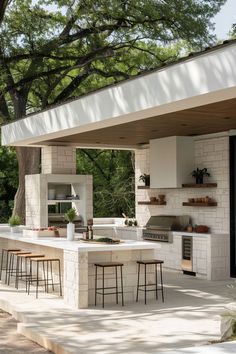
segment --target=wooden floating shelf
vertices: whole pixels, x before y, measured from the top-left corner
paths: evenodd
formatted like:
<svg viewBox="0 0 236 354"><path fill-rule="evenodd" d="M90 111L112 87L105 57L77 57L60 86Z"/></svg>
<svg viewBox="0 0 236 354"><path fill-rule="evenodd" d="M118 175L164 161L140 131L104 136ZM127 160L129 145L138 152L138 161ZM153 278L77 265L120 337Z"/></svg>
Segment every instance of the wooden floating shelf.
<svg viewBox="0 0 236 354"><path fill-rule="evenodd" d="M166 205L166 202L161 203L157 201L152 202L150 201L141 201L137 203L140 205Z"/></svg>
<svg viewBox="0 0 236 354"><path fill-rule="evenodd" d="M217 206L217 202L201 203L202 202L197 203L199 202L193 203L195 202L191 203L187 202L183 202L182 205L185 206L203 207L210 207Z"/></svg>
<svg viewBox="0 0 236 354"><path fill-rule="evenodd" d="M217 187L217 183L207 183L201 184L192 183L188 184L182 184L182 188L215 188Z"/></svg>
<svg viewBox="0 0 236 354"><path fill-rule="evenodd" d="M150 189L150 186L138 186L138 189Z"/></svg>
<svg viewBox="0 0 236 354"><path fill-rule="evenodd" d="M52 200L47 200L48 205L49 204L62 203L80 202L80 199L56 199Z"/></svg>

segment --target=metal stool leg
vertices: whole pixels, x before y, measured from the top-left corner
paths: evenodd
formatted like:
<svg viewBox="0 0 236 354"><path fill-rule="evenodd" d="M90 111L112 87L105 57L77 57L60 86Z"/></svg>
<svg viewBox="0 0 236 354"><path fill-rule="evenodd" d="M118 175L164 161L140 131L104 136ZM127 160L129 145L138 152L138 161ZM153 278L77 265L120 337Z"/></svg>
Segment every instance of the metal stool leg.
<svg viewBox="0 0 236 354"><path fill-rule="evenodd" d="M156 292L156 300L158 300L158 286L157 271L157 264L155 264L155 278Z"/></svg>
<svg viewBox="0 0 236 354"><path fill-rule="evenodd" d="M44 282L45 292L47 292L46 281L45 269L44 260L42 263L43 270Z"/></svg>
<svg viewBox="0 0 236 354"><path fill-rule="evenodd" d="M27 257L25 260L25 267L26 281L26 293L27 291L29 277L27 265Z"/></svg>
<svg viewBox="0 0 236 354"><path fill-rule="evenodd" d="M20 261L19 257L16 257L16 271L15 284L15 288L18 289L18 279L20 275L19 276L20 271L19 273L20 269L19 270L20 266ZM21 270L21 276L22 274L22 268Z"/></svg>
<svg viewBox="0 0 236 354"><path fill-rule="evenodd" d="M46 261L46 291L48 294L48 284L49 286L48 281L49 279L48 274L49 269L48 271L49 264L48 266L48 261Z"/></svg>
<svg viewBox="0 0 236 354"><path fill-rule="evenodd" d="M30 269L28 283L28 296L30 293L30 285L32 281L32 260L30 260Z"/></svg>
<svg viewBox="0 0 236 354"><path fill-rule="evenodd" d="M1 255L1 260L0 275L0 281L2 277L3 264L4 252L5 254L4 250L2 250Z"/></svg>
<svg viewBox="0 0 236 354"><path fill-rule="evenodd" d="M39 278L38 279L39 273L39 268L38 270L39 266L39 262L37 262L37 266L36 277L36 298L38 298L38 292Z"/></svg>
<svg viewBox="0 0 236 354"><path fill-rule="evenodd" d="M105 290L104 287L104 267L101 269L103 269L102 278L102 299L103 309L104 307L104 293L105 295L104 290Z"/></svg>
<svg viewBox="0 0 236 354"><path fill-rule="evenodd" d="M58 260L58 264L59 276L59 282L60 292L60 296L62 296L62 291L61 276L60 261L61 260Z"/></svg>
<svg viewBox="0 0 236 354"><path fill-rule="evenodd" d="M5 285L7 282L8 271L9 261L9 252L7 252L6 264L6 268L5 281Z"/></svg>
<svg viewBox="0 0 236 354"><path fill-rule="evenodd" d="M54 290L54 283L52 269L52 261L50 261L50 267L51 275L52 287L53 292Z"/></svg>
<svg viewBox="0 0 236 354"><path fill-rule="evenodd" d="M164 293L163 284L162 269L162 264L160 264L160 276L161 284L162 298L162 302L164 302Z"/></svg>
<svg viewBox="0 0 236 354"><path fill-rule="evenodd" d="M138 274L137 287L136 302L138 302L139 287L140 272L140 264L138 264Z"/></svg>
<svg viewBox="0 0 236 354"><path fill-rule="evenodd" d="M121 287L122 301L122 306L124 306L124 301L123 286L123 279L122 266L120 266L121 280Z"/></svg>
<svg viewBox="0 0 236 354"><path fill-rule="evenodd" d="M145 265L145 306L146 304L146 300L147 294L146 296L147 292L147 282L146 269L146 263Z"/></svg>
<svg viewBox="0 0 236 354"><path fill-rule="evenodd" d="M115 266L116 280L116 304L118 304L118 283L117 270L117 266Z"/></svg>
<svg viewBox="0 0 236 354"><path fill-rule="evenodd" d="M97 303L97 267L95 264L95 307Z"/></svg>
<svg viewBox="0 0 236 354"><path fill-rule="evenodd" d="M14 255L12 254L10 254L9 266L8 273L8 277L7 284L10 285L10 278L13 272L14 260Z"/></svg>

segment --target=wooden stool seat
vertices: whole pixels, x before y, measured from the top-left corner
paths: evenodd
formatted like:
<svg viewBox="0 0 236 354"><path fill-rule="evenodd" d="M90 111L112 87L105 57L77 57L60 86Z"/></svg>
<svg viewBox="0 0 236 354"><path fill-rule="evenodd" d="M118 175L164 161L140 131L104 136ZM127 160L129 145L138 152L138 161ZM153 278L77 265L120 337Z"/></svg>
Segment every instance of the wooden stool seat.
<svg viewBox="0 0 236 354"><path fill-rule="evenodd" d="M25 253L23 254L18 254L18 256L24 258L28 258L41 257L41 258L45 256L42 254L31 253L27 254L29 253Z"/></svg>
<svg viewBox="0 0 236 354"><path fill-rule="evenodd" d="M34 262L47 261L60 261L60 259L58 258L52 257L41 256L37 257L32 257Z"/></svg>
<svg viewBox="0 0 236 354"><path fill-rule="evenodd" d="M100 267L108 267L119 266L123 266L123 263L117 262L99 262L101 263L96 263L93 265Z"/></svg>
<svg viewBox="0 0 236 354"><path fill-rule="evenodd" d="M2 249L3 251L12 252L17 251L21 251L21 249L17 248L11 248L7 249L6 248Z"/></svg>
<svg viewBox="0 0 236 354"><path fill-rule="evenodd" d="M145 260L137 261L138 264L162 264L165 262L161 260L152 259L154 260Z"/></svg>
<svg viewBox="0 0 236 354"><path fill-rule="evenodd" d="M27 255L32 253L29 251L10 251L11 254L14 255L18 256L19 255Z"/></svg>
<svg viewBox="0 0 236 354"><path fill-rule="evenodd" d="M123 263L119 262L101 262L99 263L95 263L95 307L97 303L97 294L102 295L102 305L104 308L104 299L105 295L110 295L115 294L116 296L116 302L118 305L118 294L122 294L122 306L124 306L123 285L123 278L122 271ZM105 287L104 284L104 269L107 268L111 268L114 267L115 269L115 279L116 285L114 286ZM102 268L102 287L98 287L97 276L97 270L98 266ZM117 268L120 267L120 273L121 291L119 291L118 286L118 279ZM115 289L115 291L110 292L105 292L105 290L112 290L110 289ZM100 290L102 291L100 293L99 289Z"/></svg>
<svg viewBox="0 0 236 354"><path fill-rule="evenodd" d="M138 267L138 275L137 286L136 303L138 300L139 291L144 291L144 295L145 303L146 305L147 296L147 292L154 291L155 291L156 296L156 300L158 300L158 291L161 291L162 295L162 302L164 302L164 293L163 282L162 269L162 265L165 261L154 259L150 260L143 260L137 261ZM149 266L150 265L154 265L155 267L155 282L153 283L147 283L147 266ZM140 284L140 266L143 265L144 267L144 284ZM160 286L158 287L157 271L157 267L159 264L160 270ZM154 287L151 290L150 287Z"/></svg>

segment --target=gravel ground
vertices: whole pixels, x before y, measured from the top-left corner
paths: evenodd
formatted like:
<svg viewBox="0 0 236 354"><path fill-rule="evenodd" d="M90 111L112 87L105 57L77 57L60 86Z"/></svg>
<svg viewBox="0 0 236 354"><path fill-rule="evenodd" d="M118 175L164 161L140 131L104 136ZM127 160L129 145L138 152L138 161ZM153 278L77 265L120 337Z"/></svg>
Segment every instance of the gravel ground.
<svg viewBox="0 0 236 354"><path fill-rule="evenodd" d="M5 312L0 309L0 353L3 354L30 354L34 353L39 354L46 354L53 353L46 350L35 343L29 340L22 335L17 333L17 323L15 319L9 314Z"/></svg>

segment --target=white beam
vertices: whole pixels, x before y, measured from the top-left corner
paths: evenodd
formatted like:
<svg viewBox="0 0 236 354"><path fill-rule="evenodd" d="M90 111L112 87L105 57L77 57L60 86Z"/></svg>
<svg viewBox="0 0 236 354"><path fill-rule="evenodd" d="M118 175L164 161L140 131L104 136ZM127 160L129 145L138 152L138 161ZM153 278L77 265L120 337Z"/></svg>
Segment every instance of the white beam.
<svg viewBox="0 0 236 354"><path fill-rule="evenodd" d="M90 94L76 100L58 106L43 112L40 112L2 127L2 145L19 145L41 144L49 139L53 139L112 126L185 109L229 99L236 97L236 44L231 44L195 57L149 74L135 78Z"/></svg>

